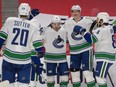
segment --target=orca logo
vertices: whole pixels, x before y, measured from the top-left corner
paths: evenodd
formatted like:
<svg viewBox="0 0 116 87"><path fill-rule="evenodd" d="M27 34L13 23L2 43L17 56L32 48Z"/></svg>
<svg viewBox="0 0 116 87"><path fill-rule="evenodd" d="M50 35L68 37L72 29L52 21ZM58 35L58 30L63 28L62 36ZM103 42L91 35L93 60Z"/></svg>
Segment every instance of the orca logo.
<svg viewBox="0 0 116 87"><path fill-rule="evenodd" d="M71 37L75 40L81 40L82 38L83 37L78 37L78 34L80 33L72 32Z"/></svg>
<svg viewBox="0 0 116 87"><path fill-rule="evenodd" d="M64 47L64 43L63 45L64 41L58 34L58 38L53 41L53 45L57 48L63 48Z"/></svg>

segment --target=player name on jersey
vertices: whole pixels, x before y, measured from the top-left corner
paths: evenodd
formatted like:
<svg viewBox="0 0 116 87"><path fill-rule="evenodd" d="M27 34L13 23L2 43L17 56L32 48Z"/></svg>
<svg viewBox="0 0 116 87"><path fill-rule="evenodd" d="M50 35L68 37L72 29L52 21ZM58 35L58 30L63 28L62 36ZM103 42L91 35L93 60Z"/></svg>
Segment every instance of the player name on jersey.
<svg viewBox="0 0 116 87"><path fill-rule="evenodd" d="M30 24L25 22L15 20L14 22L14 26L21 26L27 28L31 27L30 26Z"/></svg>

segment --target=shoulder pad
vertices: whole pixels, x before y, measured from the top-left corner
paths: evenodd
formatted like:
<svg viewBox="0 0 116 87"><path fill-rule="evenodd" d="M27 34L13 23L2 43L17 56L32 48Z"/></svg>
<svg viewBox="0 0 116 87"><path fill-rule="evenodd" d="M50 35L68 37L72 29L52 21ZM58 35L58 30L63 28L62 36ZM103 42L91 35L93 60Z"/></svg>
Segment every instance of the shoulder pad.
<svg viewBox="0 0 116 87"><path fill-rule="evenodd" d="M86 16L82 18L87 19L93 21L95 21L91 18L93 17L87 16Z"/></svg>
<svg viewBox="0 0 116 87"><path fill-rule="evenodd" d="M6 22L11 21L16 19L16 17L8 17L6 20Z"/></svg>

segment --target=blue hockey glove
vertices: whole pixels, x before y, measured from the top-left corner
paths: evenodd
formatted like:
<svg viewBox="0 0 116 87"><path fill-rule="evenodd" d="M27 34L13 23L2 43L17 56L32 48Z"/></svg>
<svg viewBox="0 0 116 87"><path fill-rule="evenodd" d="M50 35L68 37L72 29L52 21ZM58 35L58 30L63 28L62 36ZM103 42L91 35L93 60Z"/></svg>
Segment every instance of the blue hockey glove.
<svg viewBox="0 0 116 87"><path fill-rule="evenodd" d="M30 15L29 20L30 20L34 17L40 13L39 9L32 9Z"/></svg>
<svg viewBox="0 0 116 87"><path fill-rule="evenodd" d="M116 26L113 26L114 32L115 34L116 32Z"/></svg>
<svg viewBox="0 0 116 87"><path fill-rule="evenodd" d="M73 30L73 32L75 32L82 35L86 30L86 29L80 26L76 25Z"/></svg>
<svg viewBox="0 0 116 87"><path fill-rule="evenodd" d="M38 52L37 55L40 59L41 58L44 56L45 51L45 47L42 47L38 49L37 52Z"/></svg>
<svg viewBox="0 0 116 87"><path fill-rule="evenodd" d="M40 64L36 66L36 73L39 74L37 75L42 74L43 68L43 64L41 62Z"/></svg>
<svg viewBox="0 0 116 87"><path fill-rule="evenodd" d="M35 65L39 65L41 62L40 63L40 58L39 58L36 56L31 56L32 63L37 64Z"/></svg>
<svg viewBox="0 0 116 87"><path fill-rule="evenodd" d="M40 59L41 58L44 56L44 52L39 52L41 53L37 53L37 55Z"/></svg>
<svg viewBox="0 0 116 87"><path fill-rule="evenodd" d="M32 61L32 64L34 68L36 73L39 74L41 74L43 69L43 65L40 61L40 58L36 57L38 56L33 56L31 57Z"/></svg>

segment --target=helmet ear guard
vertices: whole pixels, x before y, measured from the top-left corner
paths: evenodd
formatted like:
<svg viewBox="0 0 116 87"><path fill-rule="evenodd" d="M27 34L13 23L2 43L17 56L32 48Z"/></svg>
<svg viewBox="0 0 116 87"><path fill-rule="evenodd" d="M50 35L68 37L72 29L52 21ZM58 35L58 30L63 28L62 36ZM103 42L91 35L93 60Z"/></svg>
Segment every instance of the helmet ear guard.
<svg viewBox="0 0 116 87"><path fill-rule="evenodd" d="M108 13L106 12L101 12L97 14L98 22L99 23L103 24L104 23L108 23L109 19L110 18Z"/></svg>
<svg viewBox="0 0 116 87"><path fill-rule="evenodd" d="M21 3L18 9L18 14L19 18L21 15L24 16L28 16L28 18L30 14L31 8L28 3Z"/></svg>

